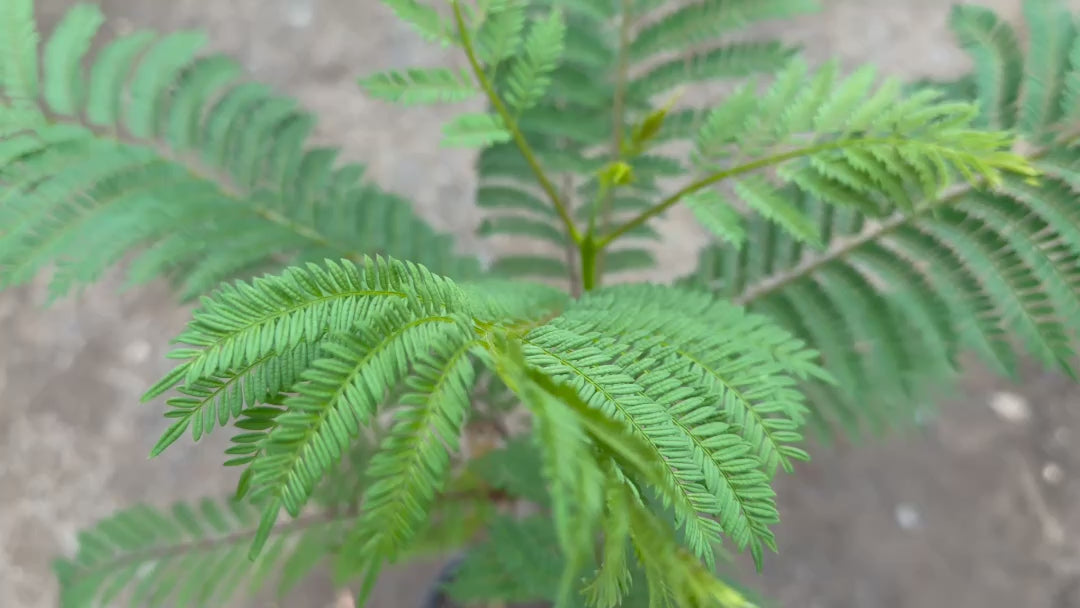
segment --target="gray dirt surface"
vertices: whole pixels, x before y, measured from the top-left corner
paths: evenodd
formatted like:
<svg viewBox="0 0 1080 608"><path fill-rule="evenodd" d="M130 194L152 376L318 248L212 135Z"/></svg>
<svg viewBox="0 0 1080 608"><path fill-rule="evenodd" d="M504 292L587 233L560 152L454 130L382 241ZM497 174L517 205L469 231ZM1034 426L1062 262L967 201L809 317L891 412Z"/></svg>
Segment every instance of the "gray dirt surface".
<svg viewBox="0 0 1080 608"><path fill-rule="evenodd" d="M1080 429L1080 388L1059 375L1031 368L1013 385L974 369L964 379L962 397L943 404L944 415L920 430L864 445L816 446L813 461L779 483L784 522L779 529L780 557L770 557L761 576L743 567L745 580L789 608L1080 608L1080 452L1070 448ZM42 282L0 293L0 599L3 608L44 608L56 605L57 593L48 563L55 554L73 551L76 531L117 508L139 501L163 505L180 498L228 492L235 478L219 466L225 434L219 431L196 450L184 441L153 462L145 456L165 425L159 404L139 405L141 391L168 369L166 342L182 328L190 309L178 305L163 284L123 292L118 272L97 285L44 309L46 291ZM435 134L450 108L395 108L363 97L354 78L378 69L461 60L423 43L376 0L108 0L103 3L114 32L145 26L167 31L193 26L207 30L215 47L238 56L255 76L292 94L323 118L318 141L343 145L347 159L365 161L380 185L414 199L421 213L442 228L460 235L462 248L486 255L507 243L480 241L471 235L480 215L468 202L473 186L469 155L440 149ZM804 44L815 60L837 56L847 68L869 60L902 77L955 75L968 65L945 31L946 0L825 0L825 13L761 29ZM659 278L688 270L705 238L685 213L674 213L661 227L670 238L660 252ZM433 563L391 571L381 582L372 605L379 608L416 607L438 567ZM349 605L318 578L280 604L261 599L235 606L318 608ZM72 2L65 0L39 0L39 14L49 24ZM1019 15L1018 0L987 1L1013 19Z"/></svg>

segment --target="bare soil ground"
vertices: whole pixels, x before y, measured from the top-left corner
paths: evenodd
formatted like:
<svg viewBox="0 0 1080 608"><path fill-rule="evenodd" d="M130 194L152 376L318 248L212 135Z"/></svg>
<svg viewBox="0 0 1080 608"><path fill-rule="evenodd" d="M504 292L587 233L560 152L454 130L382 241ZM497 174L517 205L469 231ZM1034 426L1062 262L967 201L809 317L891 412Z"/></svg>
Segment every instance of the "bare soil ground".
<svg viewBox="0 0 1080 608"><path fill-rule="evenodd" d="M744 567L745 579L787 608L1080 608L1080 452L1072 447L1080 431L1080 387L1061 376L1031 368L1013 385L973 369L964 379L963 398L942 404L943 415L918 431L865 444L816 447L813 461L779 484L784 522L778 531L782 555L769 559L761 576ZM188 315L161 285L120 294L116 277L43 310L45 292L41 284L0 293L0 586L0 607L41 608L56 605L57 595L48 565L54 554L73 550L76 530L135 500L164 505L179 498L227 492L234 479L219 466L223 432L195 450L182 443L152 463L145 456L165 424L159 406L137 404L141 391L169 367L162 355ZM435 109L398 110L363 98L354 77L380 68L446 62L441 50L424 45L375 0L176 0L172 2L104 1L114 32L136 27L207 29L215 46L239 57L255 75L293 94L322 116L322 141L344 146L348 158L369 162L371 175L385 187L413 198L426 218L461 236L462 248L483 253L492 246L471 236L479 214L467 203L473 185L468 156L438 149L434 135L447 111ZM838 56L848 67L868 60L904 77L955 74L967 64L944 31L950 2L942 0L825 0L826 13L766 29L804 44L815 59ZM382 581L373 605L381 608L416 607L437 567L424 564L393 572ZM660 256L664 268L651 278L687 271L704 237L685 216L677 214L662 227L671 237ZM334 594L323 581L314 581L282 604L262 600L237 605L319 608L336 605ZM71 1L39 0L39 11L49 24ZM987 1L1012 16L1019 15L1017 0Z"/></svg>

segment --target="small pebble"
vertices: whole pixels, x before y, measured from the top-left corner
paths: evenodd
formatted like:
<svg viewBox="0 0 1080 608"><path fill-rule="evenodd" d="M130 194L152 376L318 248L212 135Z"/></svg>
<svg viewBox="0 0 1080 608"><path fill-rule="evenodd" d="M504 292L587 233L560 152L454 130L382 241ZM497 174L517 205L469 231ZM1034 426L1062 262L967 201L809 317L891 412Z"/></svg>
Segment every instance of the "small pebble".
<svg viewBox="0 0 1080 608"><path fill-rule="evenodd" d="M346 590L339 593L332 608L355 608L355 602L351 593L347 590Z"/></svg>
<svg viewBox="0 0 1080 608"><path fill-rule="evenodd" d="M1019 395L1012 393L1003 391L994 394L991 398L990 402L990 406L999 417L1006 421L1013 423L1020 423L1028 421L1031 415L1030 408L1025 398Z"/></svg>
<svg viewBox="0 0 1080 608"><path fill-rule="evenodd" d="M128 365L133 365L145 362L152 352L152 346L149 341L143 340L136 340L126 345L122 351L122 358Z"/></svg>
<svg viewBox="0 0 1080 608"><path fill-rule="evenodd" d="M898 524L902 529L911 530L920 527L922 522L921 516L917 509L909 503L900 503L895 508L895 517Z"/></svg>
<svg viewBox="0 0 1080 608"><path fill-rule="evenodd" d="M308 26L313 22L314 10L310 2L305 0L294 0L289 2L285 10L285 22L289 25L295 28L303 28Z"/></svg>
<svg viewBox="0 0 1080 608"><path fill-rule="evenodd" d="M1042 467L1041 475L1045 482L1052 485L1058 485L1064 480L1065 474L1064 469L1058 464L1054 462L1048 462Z"/></svg>

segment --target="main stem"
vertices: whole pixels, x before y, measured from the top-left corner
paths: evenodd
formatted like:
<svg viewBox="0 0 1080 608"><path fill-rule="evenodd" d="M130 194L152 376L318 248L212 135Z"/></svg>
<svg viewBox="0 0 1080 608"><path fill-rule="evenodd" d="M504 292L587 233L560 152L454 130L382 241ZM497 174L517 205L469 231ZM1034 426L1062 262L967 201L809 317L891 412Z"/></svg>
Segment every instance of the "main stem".
<svg viewBox="0 0 1080 608"><path fill-rule="evenodd" d="M474 75L493 107L501 118L542 189L551 201L564 224L568 234L573 241L580 245L583 239L555 187L540 165L538 160L518 126L516 121L498 95L479 63L461 11L459 0L451 0L455 21L464 50Z"/></svg>
<svg viewBox="0 0 1080 608"><path fill-rule="evenodd" d="M589 232L579 246L581 261L581 275L583 290L589 291L595 288L598 284L598 264L597 266L598 255L601 251L593 234Z"/></svg>

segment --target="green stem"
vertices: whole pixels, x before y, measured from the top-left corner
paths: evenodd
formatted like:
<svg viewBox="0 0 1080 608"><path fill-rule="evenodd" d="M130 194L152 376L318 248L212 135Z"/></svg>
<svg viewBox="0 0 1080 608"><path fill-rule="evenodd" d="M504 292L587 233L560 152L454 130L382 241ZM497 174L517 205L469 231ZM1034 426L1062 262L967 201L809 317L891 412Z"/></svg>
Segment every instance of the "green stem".
<svg viewBox="0 0 1080 608"><path fill-rule="evenodd" d="M853 146L880 145L900 145L903 141L892 138L840 139L839 140L808 146L769 156L741 165L713 173L689 184L619 227L599 240L597 246L602 249L617 238L634 229L678 203L685 197L715 183L764 168L780 164L790 160L831 150L841 149Z"/></svg>
<svg viewBox="0 0 1080 608"><path fill-rule="evenodd" d="M541 167L538 160L508 109L498 95L479 63L461 11L459 0L451 0L456 24L463 47L473 73L490 102L503 121L538 182L552 203L566 227L567 232L574 242L580 244L583 237L573 222L568 210L551 181Z"/></svg>
<svg viewBox="0 0 1080 608"><path fill-rule="evenodd" d="M585 291L589 291L593 289L597 286L597 260L600 249L597 244L597 242L592 234L588 234L580 244L581 270L582 286Z"/></svg>
<svg viewBox="0 0 1080 608"><path fill-rule="evenodd" d="M784 153L763 158L746 164L716 172L689 184L627 222L602 238L599 243L599 247L605 247L620 236L643 224L650 219L662 213L679 202L685 197L708 186L723 180L800 157L805 155L812 154L832 148L839 147L837 142L830 143L806 148L801 148Z"/></svg>
<svg viewBox="0 0 1080 608"><path fill-rule="evenodd" d="M582 286L578 274L578 259L581 255L577 244L569 240L567 240L564 246L564 251L568 272L569 286L571 294L574 298L580 297L582 290ZM569 174L563 175L562 192L565 198L569 199L573 186L572 178Z"/></svg>

